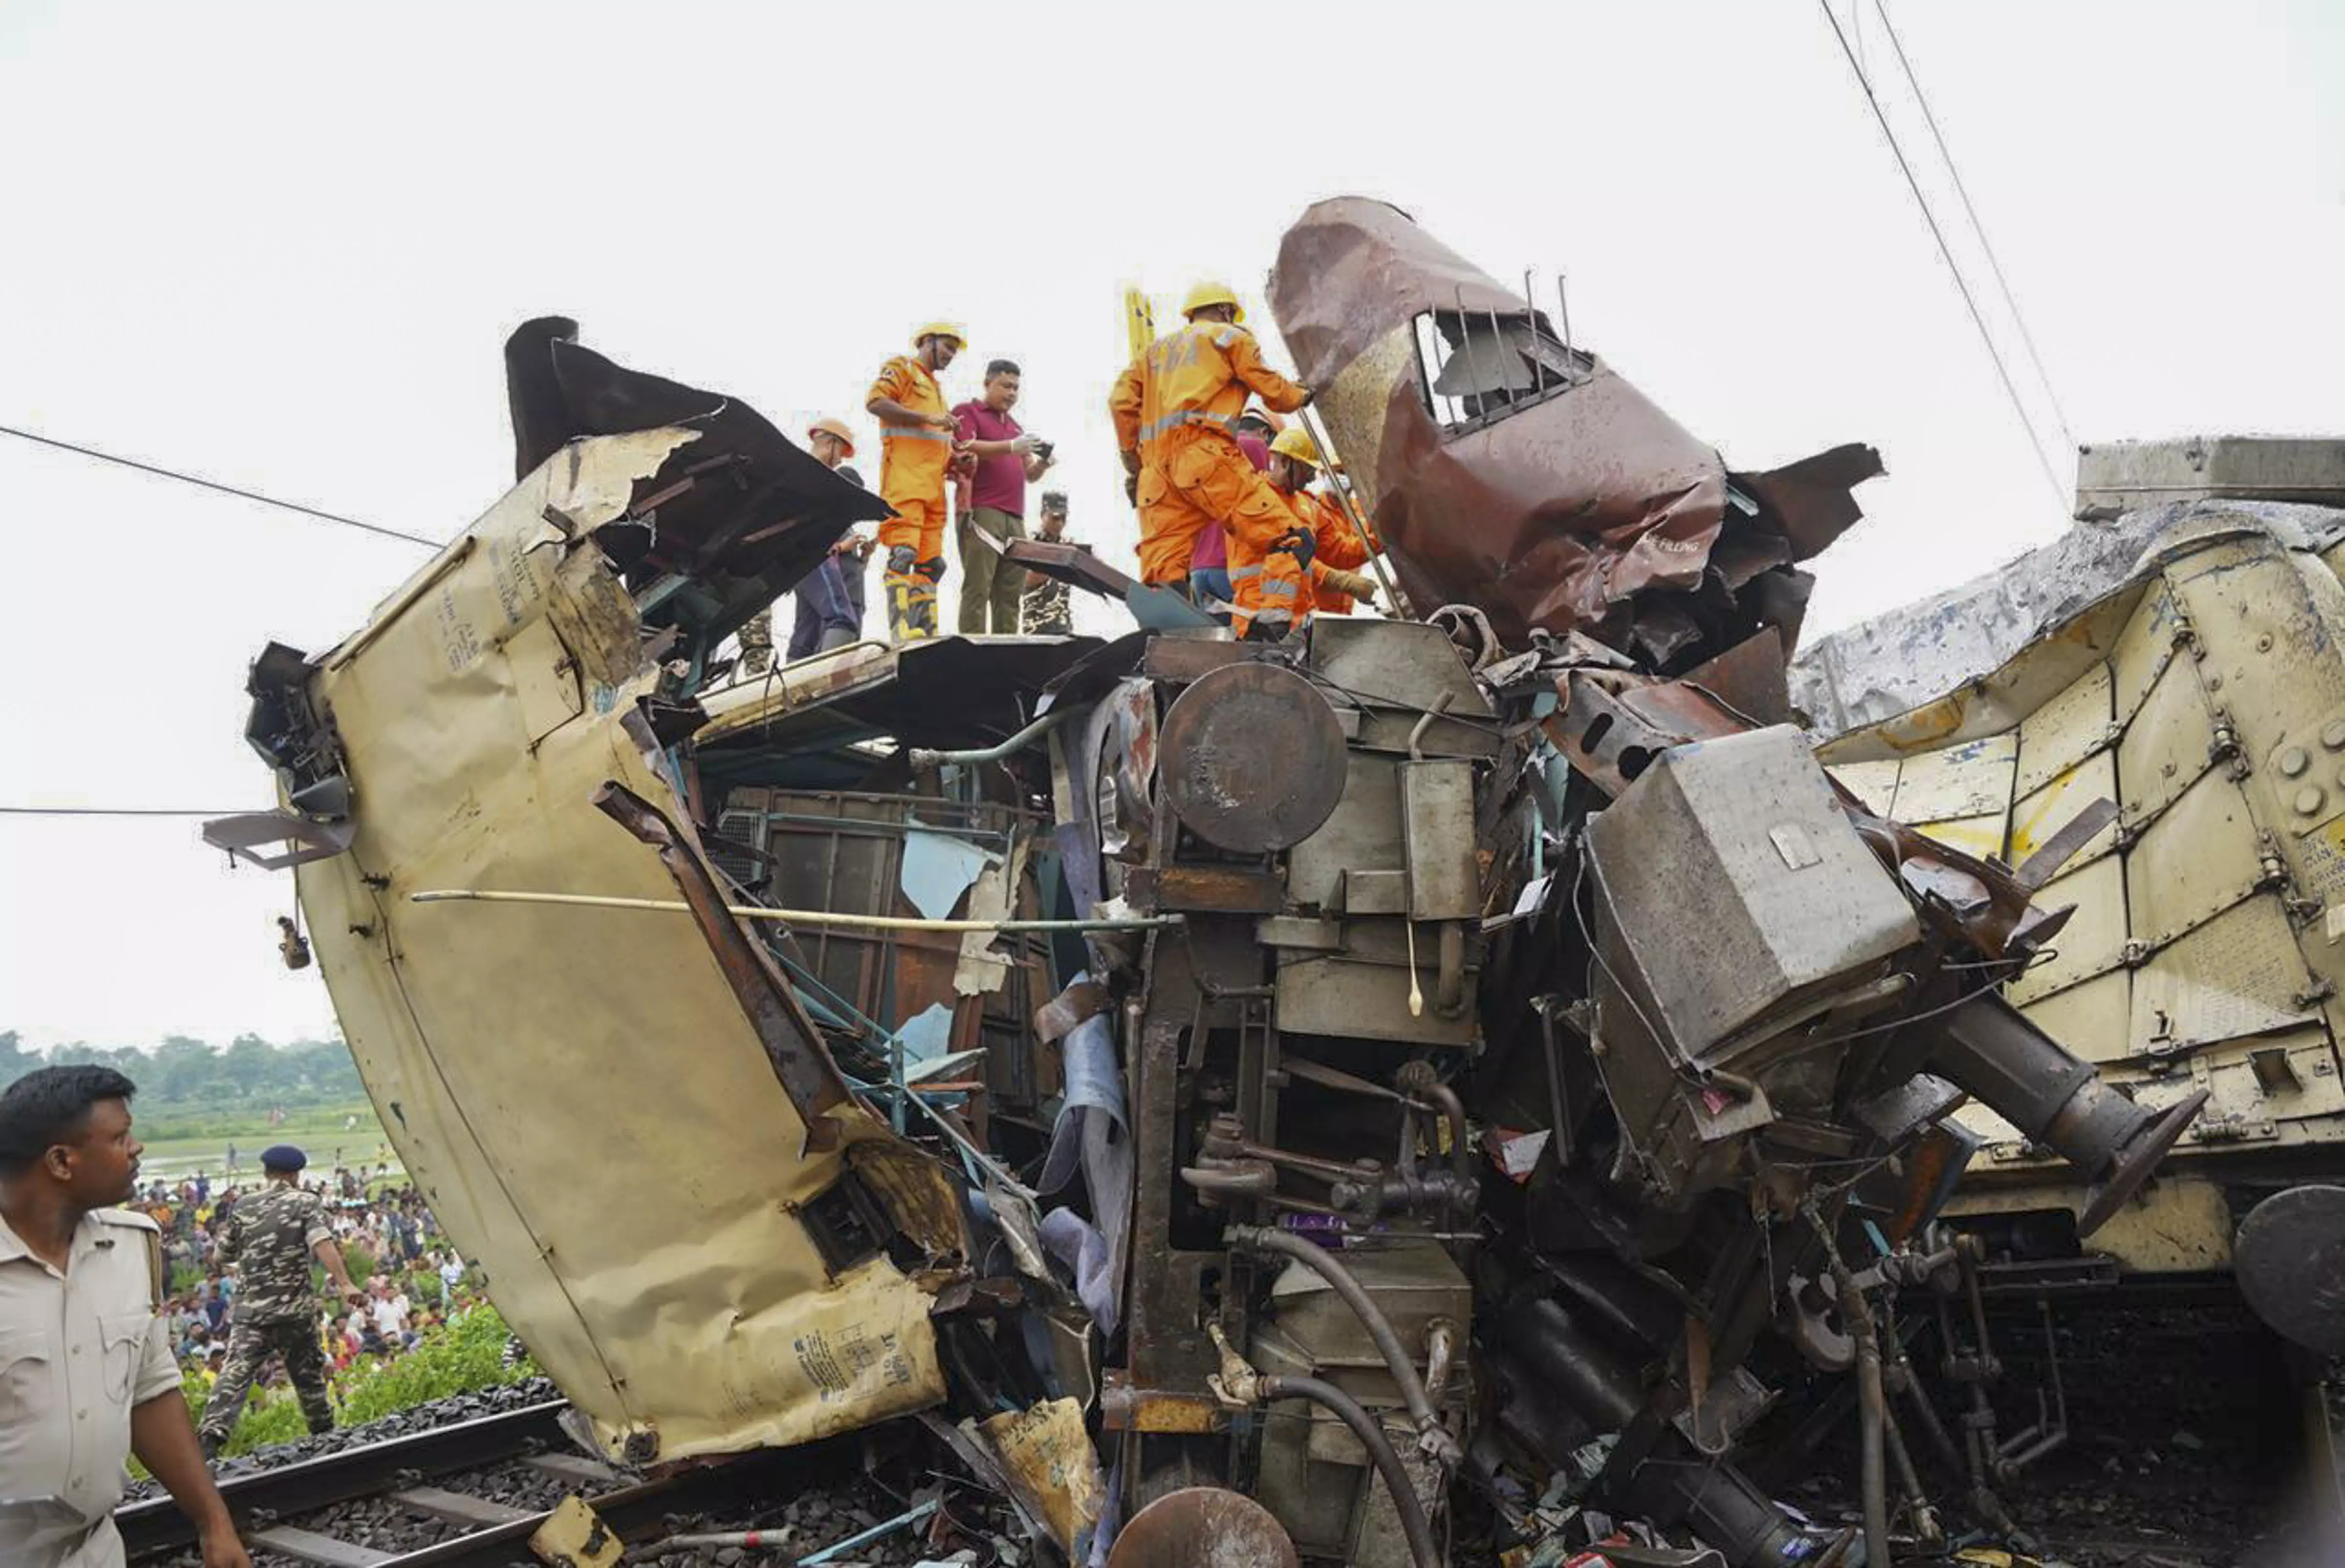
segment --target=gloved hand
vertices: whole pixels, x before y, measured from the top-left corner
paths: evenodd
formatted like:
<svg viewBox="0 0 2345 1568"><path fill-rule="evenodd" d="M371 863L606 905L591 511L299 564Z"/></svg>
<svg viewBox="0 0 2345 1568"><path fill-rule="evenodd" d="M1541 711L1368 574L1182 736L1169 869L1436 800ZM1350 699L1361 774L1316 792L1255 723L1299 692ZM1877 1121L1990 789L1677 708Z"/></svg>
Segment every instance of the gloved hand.
<svg viewBox="0 0 2345 1568"><path fill-rule="evenodd" d="M1316 543L1315 535L1308 530L1295 527L1280 535L1269 547L1270 552L1283 552L1294 555L1299 565L1307 570L1315 557Z"/></svg>
<svg viewBox="0 0 2345 1568"><path fill-rule="evenodd" d="M1356 572L1331 568L1326 572L1323 580L1325 587L1331 591L1347 595L1364 603L1374 603L1376 600L1376 584L1371 577Z"/></svg>
<svg viewBox="0 0 2345 1568"><path fill-rule="evenodd" d="M1137 472L1127 473L1124 483L1124 489L1128 502L1137 507L1137 481L1139 476Z"/></svg>

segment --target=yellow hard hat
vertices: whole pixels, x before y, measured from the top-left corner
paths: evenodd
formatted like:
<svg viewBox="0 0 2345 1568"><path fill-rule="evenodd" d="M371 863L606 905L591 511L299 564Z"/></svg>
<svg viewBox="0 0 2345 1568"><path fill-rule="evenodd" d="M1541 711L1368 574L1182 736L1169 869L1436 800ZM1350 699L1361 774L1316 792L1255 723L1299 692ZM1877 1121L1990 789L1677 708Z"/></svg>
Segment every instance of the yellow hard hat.
<svg viewBox="0 0 2345 1568"><path fill-rule="evenodd" d="M965 332L955 324L943 321L933 321L919 327L913 335L912 343L916 350L926 339L932 337L944 337L951 339L959 349L965 349L968 345Z"/></svg>
<svg viewBox="0 0 2345 1568"><path fill-rule="evenodd" d="M815 420L807 429L807 435L810 441L817 433L827 433L842 442L846 456L851 458L855 451L855 441L851 430L843 421L834 418L825 417Z"/></svg>
<svg viewBox="0 0 2345 1568"><path fill-rule="evenodd" d="M1214 281L1204 281L1193 286L1183 302L1182 310L1184 318L1193 317L1199 309L1214 305L1229 305L1234 309L1236 321L1243 323L1245 318L1244 307L1233 291L1225 284Z"/></svg>
<svg viewBox="0 0 2345 1568"><path fill-rule="evenodd" d="M1281 430L1271 442L1269 449L1272 453L1302 461L1315 469L1325 468L1325 461L1316 443L1305 430L1298 424Z"/></svg>

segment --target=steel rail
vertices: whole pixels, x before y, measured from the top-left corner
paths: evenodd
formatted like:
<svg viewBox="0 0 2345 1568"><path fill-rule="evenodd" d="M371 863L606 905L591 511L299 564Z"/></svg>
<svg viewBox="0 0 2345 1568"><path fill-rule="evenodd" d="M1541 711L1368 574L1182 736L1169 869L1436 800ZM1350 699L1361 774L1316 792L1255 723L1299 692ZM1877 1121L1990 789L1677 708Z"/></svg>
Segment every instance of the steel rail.
<svg viewBox="0 0 2345 1568"><path fill-rule="evenodd" d="M218 1479L218 1489L237 1518L262 1510L284 1520L389 1490L412 1478L493 1464L517 1455L534 1443L567 1444L558 1421L567 1402L556 1400L334 1452L284 1466ZM167 1494L122 1505L114 1515L128 1557L138 1560L195 1545L196 1529Z"/></svg>
<svg viewBox="0 0 2345 1568"><path fill-rule="evenodd" d="M807 1455L803 1450L762 1450L717 1464L683 1468L598 1494L581 1494L589 1507L617 1538L632 1546L655 1543L671 1533L665 1517L747 1497L770 1498L791 1479L806 1484ZM553 1512L549 1510L376 1561L370 1568L538 1568L528 1541ZM818 1465L815 1486L838 1480L838 1464Z"/></svg>

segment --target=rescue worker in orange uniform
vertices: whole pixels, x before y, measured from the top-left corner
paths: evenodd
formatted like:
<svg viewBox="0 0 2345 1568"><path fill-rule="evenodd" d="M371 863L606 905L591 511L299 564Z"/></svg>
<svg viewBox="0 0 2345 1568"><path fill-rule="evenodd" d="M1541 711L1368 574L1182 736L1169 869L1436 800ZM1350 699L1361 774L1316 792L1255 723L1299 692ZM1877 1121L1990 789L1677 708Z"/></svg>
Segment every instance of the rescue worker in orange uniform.
<svg viewBox="0 0 2345 1568"><path fill-rule="evenodd" d="M1141 524L1140 560L1142 582L1184 593L1196 539L1204 527L1224 526L1233 541L1245 537L1263 559L1264 594L1290 601L1304 572L1309 535L1247 460L1232 435L1232 425L1245 408L1249 388L1272 410L1292 412L1308 401L1310 391L1268 367L1244 320L1243 307L1225 285L1201 282L1183 302L1186 325L1157 339L1117 380L1109 403Z"/></svg>
<svg viewBox="0 0 2345 1568"><path fill-rule="evenodd" d="M937 627L936 592L946 568L942 547L948 519L947 476L961 452L955 421L937 379L967 343L962 330L949 323L932 321L913 334L914 354L887 359L867 397L867 410L880 423L882 439L880 496L898 514L878 525L878 544L886 552L882 578L892 636L898 642L935 636Z"/></svg>
<svg viewBox="0 0 2345 1568"><path fill-rule="evenodd" d="M1348 612L1355 599L1374 602L1376 582L1352 569L1366 563L1368 551L1338 504L1309 489L1327 462L1311 436L1298 425L1286 429L1272 441L1266 479L1301 526L1310 531L1313 542L1299 589L1291 606L1261 592L1265 555L1233 532L1230 540L1229 568L1236 607L1231 628L1241 637L1282 637L1304 627L1315 612Z"/></svg>

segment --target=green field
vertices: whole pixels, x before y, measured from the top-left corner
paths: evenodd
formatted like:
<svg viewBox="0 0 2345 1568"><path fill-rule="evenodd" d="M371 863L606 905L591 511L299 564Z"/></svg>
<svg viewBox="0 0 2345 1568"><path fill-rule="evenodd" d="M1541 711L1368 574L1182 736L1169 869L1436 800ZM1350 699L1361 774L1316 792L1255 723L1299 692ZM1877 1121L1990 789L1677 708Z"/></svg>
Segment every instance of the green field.
<svg viewBox="0 0 2345 1568"><path fill-rule="evenodd" d="M288 1110L285 1121L271 1127L267 1108L246 1109L211 1105L148 1104L143 1098L134 1103L134 1131L145 1145L141 1180L175 1179L206 1170L217 1179L224 1173L227 1148L233 1143L239 1155L239 1177L258 1179L259 1150L275 1144L290 1143L305 1150L311 1172L331 1172L338 1148L347 1164L363 1163L370 1171L380 1158L397 1169L400 1163L370 1103L362 1098Z"/></svg>

